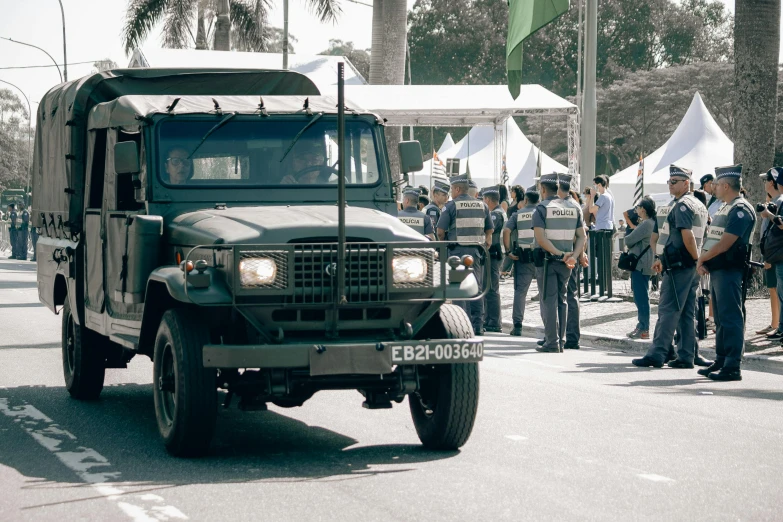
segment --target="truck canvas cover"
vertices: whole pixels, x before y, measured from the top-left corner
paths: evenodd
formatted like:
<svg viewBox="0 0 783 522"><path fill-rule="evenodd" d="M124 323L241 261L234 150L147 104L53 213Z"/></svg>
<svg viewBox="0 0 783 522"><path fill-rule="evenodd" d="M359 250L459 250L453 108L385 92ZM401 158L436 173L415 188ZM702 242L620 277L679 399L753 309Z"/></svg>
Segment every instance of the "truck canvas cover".
<svg viewBox="0 0 783 522"><path fill-rule="evenodd" d="M95 105L113 100L125 95L209 95L213 96L268 95L320 95L318 89L306 76L290 71L260 70L183 69L118 69L94 74L54 87L41 100L37 116L32 178L32 226L44 227L48 235L64 233L75 234L81 231L84 200L86 145L88 114Z"/></svg>

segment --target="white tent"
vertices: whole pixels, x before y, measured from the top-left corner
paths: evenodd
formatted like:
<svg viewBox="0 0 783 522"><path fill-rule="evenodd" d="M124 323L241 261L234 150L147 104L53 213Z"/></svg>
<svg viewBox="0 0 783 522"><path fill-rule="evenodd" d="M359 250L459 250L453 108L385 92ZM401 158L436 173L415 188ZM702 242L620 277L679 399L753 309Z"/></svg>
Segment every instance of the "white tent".
<svg viewBox="0 0 783 522"><path fill-rule="evenodd" d="M697 91L688 110L675 131L666 143L644 159L644 194L668 193L669 166L673 164L693 171L692 181L698 185L699 180L705 173L713 173L716 166L731 165L733 161L734 145L720 128L704 104L700 95ZM615 199L615 220L622 219L622 213L633 205L635 187L639 166L638 162L611 177L610 187Z"/></svg>
<svg viewBox="0 0 783 522"><path fill-rule="evenodd" d="M144 49L136 49L131 57L129 68L163 67L168 68L188 68L209 67L233 69L241 68L262 69L282 69L282 53L233 52L197 50L193 49L165 49L150 47ZM343 60L346 64L344 71L346 85L365 85L366 81L347 58L340 56L289 54L289 69L304 74L314 82L322 94L336 94L337 74L337 63Z"/></svg>
<svg viewBox="0 0 783 522"><path fill-rule="evenodd" d="M445 164L446 159L460 158L460 172L465 173L469 162L472 177L480 187L497 184L499 178L495 171L495 150L506 150L506 165L509 178L508 185L518 184L527 187L534 184L537 168L539 149L531 143L519 128L513 119L508 119L503 128L505 135L496 133L494 127L480 126L473 127L465 137L452 147L437 154ZM568 168L542 153L541 161L543 173L559 172L563 173L568 172ZM424 163L424 169L413 177L417 184L430 185L431 160ZM501 143L495 142L501 139Z"/></svg>
<svg viewBox="0 0 783 522"><path fill-rule="evenodd" d="M455 144L452 137L451 133L447 133L446 137L437 152L439 156L443 156L444 152L445 152L452 148Z"/></svg>

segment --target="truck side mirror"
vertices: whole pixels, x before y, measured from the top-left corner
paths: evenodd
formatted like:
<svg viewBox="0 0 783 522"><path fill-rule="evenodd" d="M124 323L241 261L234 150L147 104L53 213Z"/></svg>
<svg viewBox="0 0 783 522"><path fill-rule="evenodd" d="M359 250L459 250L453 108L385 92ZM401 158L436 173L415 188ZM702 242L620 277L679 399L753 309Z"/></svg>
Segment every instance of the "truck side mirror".
<svg viewBox="0 0 783 522"><path fill-rule="evenodd" d="M399 153L401 169L402 173L406 174L412 172L420 172L423 168L423 157L421 147L419 141L404 141L399 143Z"/></svg>
<svg viewBox="0 0 783 522"><path fill-rule="evenodd" d="M116 174L138 174L140 170L139 156L136 143L131 141L116 143L114 146L114 166Z"/></svg>

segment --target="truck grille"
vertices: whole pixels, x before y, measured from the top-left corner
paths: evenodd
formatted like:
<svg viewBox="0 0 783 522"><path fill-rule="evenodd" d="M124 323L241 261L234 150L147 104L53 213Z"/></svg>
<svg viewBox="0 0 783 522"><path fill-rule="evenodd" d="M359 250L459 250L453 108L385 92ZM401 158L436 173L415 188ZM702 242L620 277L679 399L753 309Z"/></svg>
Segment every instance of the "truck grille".
<svg viewBox="0 0 783 522"><path fill-rule="evenodd" d="M334 302L333 292L337 285L337 244L325 244L294 245L294 264L292 274L294 289L294 295L288 298L295 304L313 304ZM374 244L347 244L346 249L346 263L345 274L346 296L349 302L382 302L386 300L386 249L384 245Z"/></svg>

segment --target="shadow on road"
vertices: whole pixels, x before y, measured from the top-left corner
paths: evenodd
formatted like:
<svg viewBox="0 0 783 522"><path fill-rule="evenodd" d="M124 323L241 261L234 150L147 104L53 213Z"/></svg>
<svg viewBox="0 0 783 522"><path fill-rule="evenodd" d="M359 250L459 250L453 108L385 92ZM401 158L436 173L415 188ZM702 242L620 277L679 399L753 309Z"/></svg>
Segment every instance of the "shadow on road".
<svg viewBox="0 0 783 522"><path fill-rule="evenodd" d="M15 271L27 273L32 272L32 273L36 272L37 268L37 264L33 262L26 262L15 260L4 260L0 259L0 272L7 273Z"/></svg>
<svg viewBox="0 0 783 522"><path fill-rule="evenodd" d="M13 345L0 345L0 350L11 349L48 349L61 348L61 342L57 341L58 342L50 342L33 344Z"/></svg>
<svg viewBox="0 0 783 522"><path fill-rule="evenodd" d="M37 283L34 281L0 281L0 290L15 289L37 288Z"/></svg>
<svg viewBox="0 0 783 522"><path fill-rule="evenodd" d="M31 303L0 303L0 309L7 308L27 308L44 307L45 305L39 302L35 302ZM2 283L0 283L0 286L2 286Z"/></svg>
<svg viewBox="0 0 783 522"><path fill-rule="evenodd" d="M248 413L233 409L219 411L217 429L210 454L201 459L177 459L168 455L158 437L154 411L151 385L126 384L106 387L99 401L81 402L70 399L63 387L19 387L0 390L0 398L6 398L14 405L31 404L78 438L78 444L96 450L110 462L113 469L121 471L121 481L145 484L188 484L262 481L283 482L291 481L352 480L374 475L412 471L417 463L445 459L455 456L460 452L434 452L412 444L375 445L352 448L358 440L318 426L312 426L272 411ZM41 447L40 451L22 458L13 451L0 451L0 465L12 467L26 477L38 477L55 482L74 482L73 473L62 473L62 467ZM12 436L30 439L23 429L6 417L0 416L0 427L3 431L4 447L11 448ZM390 469L376 469L387 465L395 466ZM51 463L43 466L41 460Z"/></svg>
<svg viewBox="0 0 783 522"><path fill-rule="evenodd" d="M562 373L632 373L649 371L649 368L642 368L634 366L630 359L624 363L577 363L575 366L579 369L576 371L568 371Z"/></svg>

